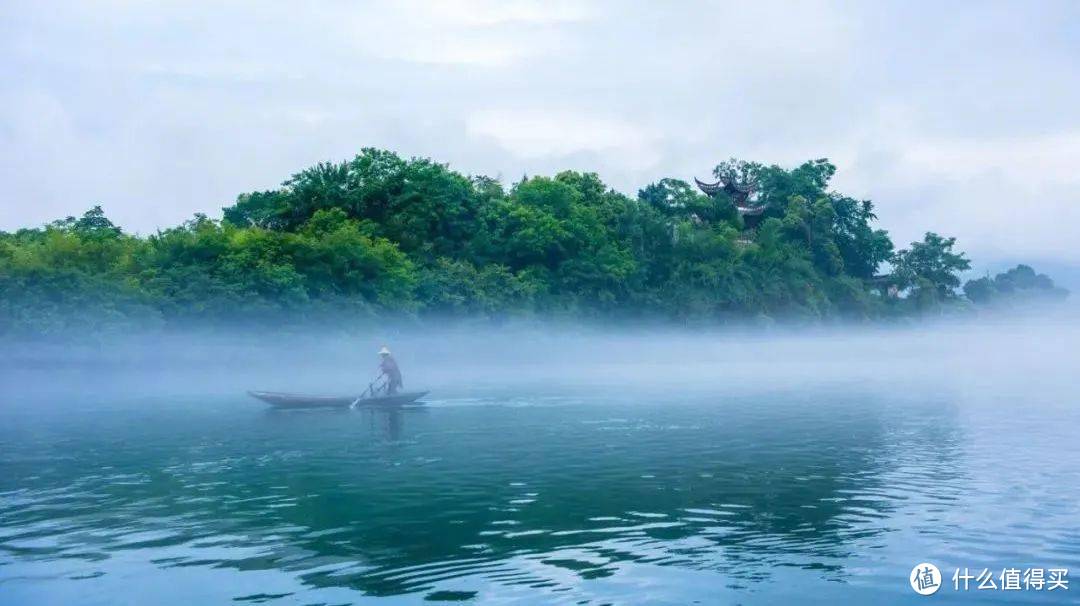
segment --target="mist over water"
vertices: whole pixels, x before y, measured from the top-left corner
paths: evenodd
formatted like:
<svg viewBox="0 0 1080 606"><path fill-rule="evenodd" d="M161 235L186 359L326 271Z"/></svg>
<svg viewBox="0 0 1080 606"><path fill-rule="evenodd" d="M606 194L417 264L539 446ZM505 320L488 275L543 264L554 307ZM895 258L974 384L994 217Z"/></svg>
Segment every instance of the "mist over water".
<svg viewBox="0 0 1080 606"><path fill-rule="evenodd" d="M97 346L24 344L4 350L0 382L0 604L235 603L312 604L362 603L374 596L404 604L440 600L511 603L911 603L908 572L917 562L932 561L949 577L955 568L1080 568L1080 449L1074 437L1080 413L1075 387L1080 324L1074 314L963 323L949 319L916 327L819 329L814 331L622 330L575 325L314 331L306 334L129 335ZM274 411L243 393L251 389L351 395L368 386L384 343L402 365L406 388L431 390L424 405L390 410ZM994 592L993 601L1068 604L1076 589L1064 592ZM948 604L986 601L986 591L953 591L949 578L934 600Z"/></svg>
<svg viewBox="0 0 1080 606"><path fill-rule="evenodd" d="M20 341L0 345L0 394L24 396L41 392L83 392L88 380L99 390L116 389L122 394L186 395L203 394L229 395L247 389L349 393L366 387L377 371L379 347L390 346L413 387L460 393L538 386L553 391L598 388L619 390L758 389L764 385L865 381L900 381L913 388L912 379L962 385L994 373L1001 379L1030 372L1047 375L1066 371L1076 364L1080 309L1050 306L1039 313L968 318L948 317L911 325L872 325L804 328L616 327L575 323L492 323L351 325L346 320L302 329L209 329L115 335L104 339L63 342Z"/></svg>

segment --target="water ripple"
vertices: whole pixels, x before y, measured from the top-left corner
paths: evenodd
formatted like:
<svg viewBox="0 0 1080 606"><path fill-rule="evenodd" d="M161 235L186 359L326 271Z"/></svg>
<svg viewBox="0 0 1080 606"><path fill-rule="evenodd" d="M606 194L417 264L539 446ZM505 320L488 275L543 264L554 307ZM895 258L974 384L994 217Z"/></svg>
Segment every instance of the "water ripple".
<svg viewBox="0 0 1080 606"><path fill-rule="evenodd" d="M888 602L913 562L933 559L942 567L1080 566L1077 453L1071 432L1029 414L1022 419L976 414L982 402L812 393L637 403L581 398L442 400L428 410L268 416L230 405L166 411L135 435L121 414L92 420L95 432L86 432L77 419L23 416L0 431L0 595L0 603L54 595L82 595L91 603L106 603L133 574L152 587L192 587L175 593L176 602L346 603L368 596L397 596L408 601L531 601L542 595L545 603L633 603L650 594L660 602L701 600L719 594L750 603L782 586L810 588L823 603L844 595L838 587L861 588ZM48 426L47 439L17 439Z"/></svg>

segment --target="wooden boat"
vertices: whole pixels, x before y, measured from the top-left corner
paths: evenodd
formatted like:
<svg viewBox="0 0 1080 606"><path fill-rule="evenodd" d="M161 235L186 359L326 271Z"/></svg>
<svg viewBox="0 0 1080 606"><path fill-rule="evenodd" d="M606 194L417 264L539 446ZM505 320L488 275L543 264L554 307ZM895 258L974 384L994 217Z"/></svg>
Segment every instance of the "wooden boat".
<svg viewBox="0 0 1080 606"><path fill-rule="evenodd" d="M366 407L375 406L398 406L412 403L424 396L429 392L404 392L391 395L382 395L359 397L354 395L342 396L312 395L276 392L254 391L249 391L248 394L277 408L288 409L331 408L345 408L353 405Z"/></svg>

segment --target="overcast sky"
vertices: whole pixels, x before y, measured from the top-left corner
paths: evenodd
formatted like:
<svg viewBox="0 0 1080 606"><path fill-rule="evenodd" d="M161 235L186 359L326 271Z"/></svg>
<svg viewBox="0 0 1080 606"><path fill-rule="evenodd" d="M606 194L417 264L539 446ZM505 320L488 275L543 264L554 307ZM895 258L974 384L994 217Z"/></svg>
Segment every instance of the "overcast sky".
<svg viewBox="0 0 1080 606"><path fill-rule="evenodd" d="M707 177L716 163L732 156L791 167L807 159L829 157L839 166L835 189L876 202L881 223L901 245L930 230L959 237L960 246L985 267L1017 259L1067 268L1080 263L1080 2L766 2L724 3L495 1L385 2L48 2L8 0L0 6L0 173L5 183L0 204L0 229L34 226L99 204L125 229L146 233L204 212L216 217L241 192L273 188L293 173L318 161L347 159L368 145L436 159L466 173L501 177L504 181L571 168L595 172L625 194L663 177Z"/></svg>

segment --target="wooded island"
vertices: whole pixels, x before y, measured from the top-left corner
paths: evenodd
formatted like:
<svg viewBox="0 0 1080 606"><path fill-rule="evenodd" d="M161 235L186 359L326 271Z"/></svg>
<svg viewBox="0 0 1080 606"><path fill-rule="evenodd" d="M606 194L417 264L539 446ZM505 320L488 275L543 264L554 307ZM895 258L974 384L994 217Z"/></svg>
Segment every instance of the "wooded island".
<svg viewBox="0 0 1080 606"><path fill-rule="evenodd" d="M607 187L596 174L567 171L551 177L527 177L507 187L494 178L465 176L429 159L405 159L387 150L365 149L350 162L320 164L295 174L275 190L241 194L219 221L200 214L184 224L143 237L124 233L99 208L41 227L0 234L0 335L55 335L73 331L116 331L135 326L182 326L190 322L235 326L296 324L328 318L506 318L655 319L717 323L888 319L1035 299L1063 299L1068 293L1024 264L999 275L961 283L960 274L971 266L952 238L928 232L923 240L898 250L885 231L875 227L874 205L828 189L836 167L826 160L809 161L793 169L733 160L717 165L714 182L661 179L630 197Z"/></svg>

